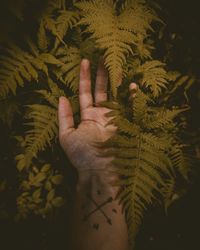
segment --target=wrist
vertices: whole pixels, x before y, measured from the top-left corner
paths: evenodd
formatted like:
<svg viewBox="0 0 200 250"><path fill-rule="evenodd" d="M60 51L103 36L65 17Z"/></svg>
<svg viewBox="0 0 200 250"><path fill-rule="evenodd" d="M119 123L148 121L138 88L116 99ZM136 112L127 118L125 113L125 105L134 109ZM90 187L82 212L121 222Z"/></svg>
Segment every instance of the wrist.
<svg viewBox="0 0 200 250"><path fill-rule="evenodd" d="M96 188L94 189L105 190L103 191L112 194L114 198L116 196L119 190L119 186L116 185L116 182L118 179L117 175L112 172L111 172L101 169L98 170L92 169L89 170L79 171L78 176L77 191L80 191L85 188L83 187L89 186L93 189L94 186Z"/></svg>

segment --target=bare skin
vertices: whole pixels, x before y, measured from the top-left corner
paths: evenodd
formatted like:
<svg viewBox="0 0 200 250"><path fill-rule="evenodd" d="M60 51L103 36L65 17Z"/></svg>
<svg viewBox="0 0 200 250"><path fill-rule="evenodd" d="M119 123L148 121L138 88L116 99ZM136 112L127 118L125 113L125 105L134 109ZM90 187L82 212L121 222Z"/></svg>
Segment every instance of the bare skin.
<svg viewBox="0 0 200 250"><path fill-rule="evenodd" d="M59 120L59 139L62 147L75 168L77 169L79 177L74 205L72 223L72 243L71 250L108 250L112 249L119 250L128 250L128 237L127 228L124 215L121 206L116 199L118 188L113 186L112 181L117 177L109 174L109 169L111 166L112 157L105 157L99 156L99 148L95 147L94 143L99 142L103 142L109 138L115 133L117 128L113 125L105 126L111 118L104 115L112 110L104 107L100 107L99 103L107 100L107 91L108 75L101 58L97 72L95 90L94 96L95 100L93 100L91 89L90 62L84 58L81 63L79 89L79 98L81 114L81 122L76 130L74 127L72 108L68 99L64 97L60 97L58 114ZM136 83L131 83L128 89L132 90L137 88Z"/></svg>

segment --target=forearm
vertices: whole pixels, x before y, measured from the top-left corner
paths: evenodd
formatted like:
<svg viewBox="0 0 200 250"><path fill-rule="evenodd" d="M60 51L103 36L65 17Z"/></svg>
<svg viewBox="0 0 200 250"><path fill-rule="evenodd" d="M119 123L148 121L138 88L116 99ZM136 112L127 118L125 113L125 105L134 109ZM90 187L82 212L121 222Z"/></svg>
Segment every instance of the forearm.
<svg viewBox="0 0 200 250"><path fill-rule="evenodd" d="M124 215L122 212L122 207L115 198L117 193L117 188L112 186L110 183L111 180L106 173L102 171L98 172L87 172L80 174L76 194L73 212L72 233L72 250L108 250L112 249L119 250L128 250L128 237L127 228Z"/></svg>

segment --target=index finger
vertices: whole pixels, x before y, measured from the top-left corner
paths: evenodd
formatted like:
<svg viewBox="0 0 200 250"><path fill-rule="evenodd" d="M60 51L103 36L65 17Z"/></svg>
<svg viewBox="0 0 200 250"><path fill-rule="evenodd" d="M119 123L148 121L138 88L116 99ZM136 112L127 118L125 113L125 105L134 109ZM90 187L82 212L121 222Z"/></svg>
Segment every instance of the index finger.
<svg viewBox="0 0 200 250"><path fill-rule="evenodd" d="M107 90L108 78L108 74L106 69L104 65L104 61L103 58L100 58L98 67L97 72L96 80L95 91L95 103L97 104L99 103L107 100Z"/></svg>
<svg viewBox="0 0 200 250"><path fill-rule="evenodd" d="M93 98L91 92L91 79L90 68L90 64L89 60L85 59L84 58L81 62L80 72L79 89L79 98L81 111L82 111L87 108L93 106Z"/></svg>

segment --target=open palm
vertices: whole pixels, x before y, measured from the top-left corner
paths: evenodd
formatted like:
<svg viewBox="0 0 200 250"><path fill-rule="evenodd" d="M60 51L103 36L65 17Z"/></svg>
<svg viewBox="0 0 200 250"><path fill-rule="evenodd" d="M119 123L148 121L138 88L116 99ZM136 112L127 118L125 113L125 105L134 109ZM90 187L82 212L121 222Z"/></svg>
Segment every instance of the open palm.
<svg viewBox="0 0 200 250"><path fill-rule="evenodd" d="M81 113L81 122L75 130L71 105L68 99L62 96L59 101L59 138L61 145L71 162L76 167L78 171L87 170L98 170L105 169L107 165L112 161L112 157L105 157L99 156L100 149L94 145L97 142L102 142L108 139L115 133L117 128L113 125L107 125L107 124L111 118L104 115L112 110L104 107L100 107L99 103L107 100L107 91L108 75L103 63L102 58L99 62L96 79L94 98L95 98L95 103L93 100L91 89L90 63L87 59L83 59L81 63L80 71L79 94L79 98ZM130 89L136 89L136 83L130 83Z"/></svg>

